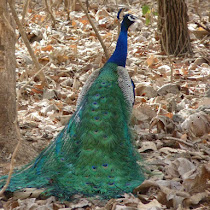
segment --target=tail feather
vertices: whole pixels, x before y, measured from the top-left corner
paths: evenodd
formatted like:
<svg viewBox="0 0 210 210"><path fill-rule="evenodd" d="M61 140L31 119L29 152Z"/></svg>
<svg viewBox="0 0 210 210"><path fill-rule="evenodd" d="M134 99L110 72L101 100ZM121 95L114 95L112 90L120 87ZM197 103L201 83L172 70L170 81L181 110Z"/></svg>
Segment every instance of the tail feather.
<svg viewBox="0 0 210 210"><path fill-rule="evenodd" d="M129 128L129 124L132 106L134 102L134 96L132 83L126 70L121 66L125 66L127 51L127 29L133 24L134 20L132 15L126 15L123 20L121 27L122 32L118 40L116 50L109 60L102 69L95 71L86 84L79 97L77 104L77 110L71 118L69 122L55 139L36 159L13 174L8 190L13 191L24 188L32 187L35 188L44 188L47 195L53 195L61 199L65 199L69 200L73 194L80 193L89 196L100 195L105 198L117 197L126 192L132 192L133 188L142 183L144 179L142 170L138 164L139 157L133 147L132 142L132 136ZM0 187L4 185L7 177L0 177Z"/></svg>

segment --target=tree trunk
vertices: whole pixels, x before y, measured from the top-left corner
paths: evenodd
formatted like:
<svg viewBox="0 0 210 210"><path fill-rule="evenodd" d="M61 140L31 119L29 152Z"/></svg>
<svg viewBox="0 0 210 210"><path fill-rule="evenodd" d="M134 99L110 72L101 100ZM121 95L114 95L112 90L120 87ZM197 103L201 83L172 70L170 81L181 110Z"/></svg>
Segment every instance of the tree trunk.
<svg viewBox="0 0 210 210"><path fill-rule="evenodd" d="M16 130L14 122L16 118L16 88L15 69L16 65L15 50L15 34L14 23L12 23L11 18L8 12L7 4L7 0L1 0L0 3L0 160L4 160L8 154L13 152L14 148L17 143L16 138Z"/></svg>
<svg viewBox="0 0 210 210"><path fill-rule="evenodd" d="M188 18L187 11L187 7L184 0L158 0L158 11L159 15L158 24L158 28L160 32L160 41L162 50L167 54L177 55L185 53L192 53L192 49L189 36L187 24Z"/></svg>

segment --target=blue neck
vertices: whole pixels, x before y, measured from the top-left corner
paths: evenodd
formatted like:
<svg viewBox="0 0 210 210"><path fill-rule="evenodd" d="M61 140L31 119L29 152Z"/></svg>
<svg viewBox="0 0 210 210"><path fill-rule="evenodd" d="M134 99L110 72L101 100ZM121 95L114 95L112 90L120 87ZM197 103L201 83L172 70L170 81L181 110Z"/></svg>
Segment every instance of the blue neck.
<svg viewBox="0 0 210 210"><path fill-rule="evenodd" d="M127 33L128 27L124 26L124 24L122 24L121 29L121 30L117 43L116 48L114 52L107 62L107 63L111 62L117 64L119 66L125 67L126 63L127 53Z"/></svg>

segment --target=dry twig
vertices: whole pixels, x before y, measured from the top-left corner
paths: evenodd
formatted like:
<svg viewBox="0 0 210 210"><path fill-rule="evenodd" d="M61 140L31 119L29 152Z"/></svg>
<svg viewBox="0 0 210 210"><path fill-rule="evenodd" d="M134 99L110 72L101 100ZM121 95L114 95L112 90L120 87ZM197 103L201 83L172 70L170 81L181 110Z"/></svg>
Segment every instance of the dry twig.
<svg viewBox="0 0 210 210"><path fill-rule="evenodd" d="M4 13L3 11L2 17L5 23L5 25L13 34L14 32L14 31L13 27L12 27Z"/></svg>
<svg viewBox="0 0 210 210"><path fill-rule="evenodd" d="M8 2L11 9L12 14L15 20L18 27L20 33L25 44L32 59L34 63L36 70L39 71L40 67L40 65L31 47L28 39L25 32L23 27L21 23L15 10L14 3L13 5L13 0L9 0ZM45 81L45 77L43 72L40 72L39 76L42 81Z"/></svg>
<svg viewBox="0 0 210 210"><path fill-rule="evenodd" d="M188 142L182 140L174 137L164 137L165 140L172 140L177 141L186 145L191 146L189 147L194 147L194 144L192 144Z"/></svg>
<svg viewBox="0 0 210 210"><path fill-rule="evenodd" d="M87 10L86 9L80 0L78 0L79 3L86 15L92 27L96 34L96 35L98 38L101 44L105 54L106 59L108 60L109 58L109 54L105 45L98 31L90 17Z"/></svg>
<svg viewBox="0 0 210 210"><path fill-rule="evenodd" d="M30 1L31 0L26 0L24 6L22 14L22 25L24 25L25 17L27 11Z"/></svg>
<svg viewBox="0 0 210 210"><path fill-rule="evenodd" d="M56 24L55 18L52 13L51 9L49 8L47 0L45 0L46 11L48 12L51 18L53 23L52 22L52 27L55 28L55 24Z"/></svg>

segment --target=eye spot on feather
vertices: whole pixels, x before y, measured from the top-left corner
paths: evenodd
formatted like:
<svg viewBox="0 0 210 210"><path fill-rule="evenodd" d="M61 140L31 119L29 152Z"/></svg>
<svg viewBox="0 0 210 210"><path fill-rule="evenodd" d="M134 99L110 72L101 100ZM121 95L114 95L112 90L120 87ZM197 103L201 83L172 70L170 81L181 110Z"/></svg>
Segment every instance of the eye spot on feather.
<svg viewBox="0 0 210 210"><path fill-rule="evenodd" d="M113 179L115 177L113 176L108 176L108 178Z"/></svg>
<svg viewBox="0 0 210 210"><path fill-rule="evenodd" d="M99 106L98 102L94 101L92 104L93 108L98 108Z"/></svg>
<svg viewBox="0 0 210 210"><path fill-rule="evenodd" d="M98 92L95 96L95 99L99 99L100 98L100 94Z"/></svg>
<svg viewBox="0 0 210 210"><path fill-rule="evenodd" d="M66 159L62 158L61 157L61 161L64 161Z"/></svg>
<svg viewBox="0 0 210 210"><path fill-rule="evenodd" d="M96 189L100 188L98 186L94 186L95 190Z"/></svg>
<svg viewBox="0 0 210 210"><path fill-rule="evenodd" d="M108 115L108 112L106 111L105 110L104 115Z"/></svg>
<svg viewBox="0 0 210 210"><path fill-rule="evenodd" d="M98 133L98 130L93 131L96 133Z"/></svg>
<svg viewBox="0 0 210 210"><path fill-rule="evenodd" d="M108 166L107 162L106 164L105 162L102 166L105 168L109 167Z"/></svg>
<svg viewBox="0 0 210 210"><path fill-rule="evenodd" d="M90 111L95 112L95 110L93 109Z"/></svg>
<svg viewBox="0 0 210 210"><path fill-rule="evenodd" d="M104 135L103 138L106 139L109 137L106 135Z"/></svg>
<svg viewBox="0 0 210 210"><path fill-rule="evenodd" d="M93 104L95 106L99 105L98 104L98 103L94 101Z"/></svg>
<svg viewBox="0 0 210 210"><path fill-rule="evenodd" d="M110 183L108 183L108 185L113 186L114 184L114 182Z"/></svg>
<svg viewBox="0 0 210 210"><path fill-rule="evenodd" d="M95 117L93 118L97 121L99 121L99 117Z"/></svg>
<svg viewBox="0 0 210 210"><path fill-rule="evenodd" d="M92 168L95 172L97 168L96 166L92 166Z"/></svg>

